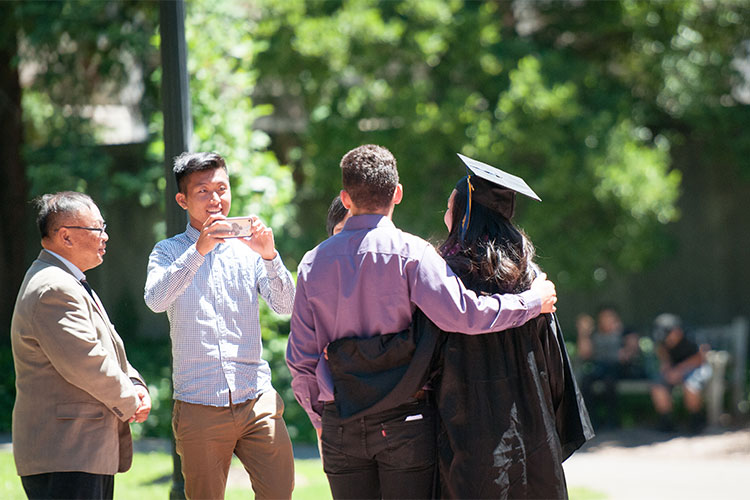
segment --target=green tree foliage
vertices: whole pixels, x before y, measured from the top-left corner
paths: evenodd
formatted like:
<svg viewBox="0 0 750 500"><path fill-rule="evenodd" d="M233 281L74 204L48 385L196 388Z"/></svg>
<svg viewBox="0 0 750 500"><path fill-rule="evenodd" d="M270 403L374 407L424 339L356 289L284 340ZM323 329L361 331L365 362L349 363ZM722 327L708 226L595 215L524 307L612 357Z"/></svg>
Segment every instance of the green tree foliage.
<svg viewBox="0 0 750 500"><path fill-rule="evenodd" d="M385 145L397 156L406 195L394 218L405 229L440 240L442 214L450 189L465 171L454 153L461 152L524 177L545 202L520 201L517 219L538 246L541 263L562 290L605 284L608 273L640 270L665 254L664 226L677 218L682 165L689 162L713 169L748 169L750 140L739 133L749 121L747 71L750 15L746 1L658 0L515 2L480 2L459 0L329 1L291 0L187 1L187 34L195 150L216 150L227 157L233 182L233 215L256 212L274 227L279 248L289 267L324 236L325 209L340 187L339 159L350 148L367 142ZM112 2L67 0L58 2L19 1L2 5L3 40L17 32L16 67L23 67L24 154L32 196L52 189L86 190L102 203L156 208L164 199L162 127L158 96L160 77L157 3L145 1ZM148 127L147 152L132 168L118 168L97 146L100 132L91 120L90 105L106 103L134 85L143 88L137 107ZM292 401L283 355L288 322L263 311L264 339L278 388L285 398L292 434L311 436L304 414ZM162 362L153 368L161 406L157 427L168 430L168 388Z"/></svg>
<svg viewBox="0 0 750 500"><path fill-rule="evenodd" d="M194 123L194 143L191 149L216 151L226 157L232 180L232 215L258 214L269 225L280 230L294 213L292 202L294 187L290 168L280 165L274 153L268 150L271 140L265 132L254 127L254 122L260 117L270 114L272 110L269 105L256 105L251 97L258 77L256 58L263 45L254 39L254 22L252 18L252 2L216 2L208 0L200 0L187 3L186 38L188 45L188 67L191 77L191 107Z"/></svg>
<svg viewBox="0 0 750 500"><path fill-rule="evenodd" d="M589 287L612 271L638 271L664 254L664 225L677 219L682 149L686 142L699 141L723 158L728 168L735 168L747 154L747 143L729 131L748 121L748 109L733 97L741 80L734 65L747 41L747 8L738 2L658 1L588 2L467 2L455 0L377 2L373 0L330 2L263 0L255 38L268 44L255 65L261 72L256 98L274 104L277 127L273 137L282 139L279 154L294 163L300 210L295 233L301 252L323 238L323 208L340 188L339 159L349 148L365 142L384 144L397 155L406 197L394 216L402 227L424 235L441 235L441 212L451 188L464 171L454 153L461 152L525 177L545 202L522 201L517 219L538 245L542 264L561 287Z"/></svg>
<svg viewBox="0 0 750 500"><path fill-rule="evenodd" d="M159 65L158 8L154 2L108 2L71 0L60 2L19 2L17 12L23 42L18 54L31 76L24 92L23 105L26 112L26 156L32 196L51 190L74 189L90 192L102 203L123 199L137 199L142 206L150 206L162 202L165 183L161 182L162 124L158 93L161 71ZM270 112L268 106L255 106L250 96L258 73L253 68L254 55L258 49L247 27L247 20L220 3L197 1L189 3L186 22L194 129L193 150L216 150L227 158L233 178L234 214L257 212L275 226L281 227L290 215L293 186L289 170L280 166L273 153L267 151L268 135L252 126L256 118ZM92 107L99 104L118 103L122 92L139 90L143 93L137 104L143 121L148 127L148 153L142 163L127 171L113 171L111 158L91 152L100 142L102 132L92 120Z"/></svg>
<svg viewBox="0 0 750 500"><path fill-rule="evenodd" d="M142 203L151 204L156 201L154 180L159 171L156 159L128 172L113 172L111 158L96 151L100 133L92 120L95 106L120 103L120 93L129 88L141 89L142 95L135 109L147 124L157 105L155 88L147 84L159 61L158 54L149 44L157 23L157 8L152 2L119 2L73 1L49 2L27 1L17 3L17 16L20 26L19 60L27 73L23 96L25 123L25 159L27 163L31 197L54 190L70 189L88 192L104 203L140 195L145 191L151 191L151 195L140 199Z"/></svg>
<svg viewBox="0 0 750 500"><path fill-rule="evenodd" d="M19 41L13 65L23 69L24 153L30 198L49 191L69 189L91 193L111 222L112 245L120 247L129 241L137 260L107 269L122 288L117 291L118 300L107 304L113 320L124 337L135 366L140 368L149 382L154 402L153 414L145 424L134 426L136 435L169 435L171 389L166 331L160 343L131 336L138 320L132 308L144 309L141 281L132 290L124 290L133 277L132 266L144 266L155 239L164 237L164 225L157 209L164 208L162 121L158 96L161 73L159 65L158 6L155 2L112 2L69 0L57 2L20 1L3 5L2 26ZM291 201L294 187L289 169L280 166L274 154L267 151L269 136L253 128L253 120L269 112L268 107L256 107L250 97L257 75L252 66L257 47L246 26L246 20L212 1L190 2L186 26L189 42L191 85L195 126L193 150L215 150L227 157L233 181L233 214L258 213L272 226L281 228L293 212ZM103 131L92 118L97 105L120 104L124 93L136 91L142 96L134 103L148 129L145 147L132 148L126 166L101 145ZM275 340L286 336L289 323L264 310L264 335L275 348L270 351L273 365L284 372L283 350ZM0 383L0 400L8 410L0 415L0 428L8 430L14 393L12 376ZM14 234L21 238L34 229L9 218ZM0 350L0 365L12 373L9 349ZM151 239L144 242L142 225ZM138 220L138 231L128 225Z"/></svg>
<svg viewBox="0 0 750 500"><path fill-rule="evenodd" d="M143 191L144 180L154 171L147 168L120 173L113 170L111 158L97 145L97 131L93 125L92 114L95 105L112 103L115 95L129 84L138 85L138 75L147 75L158 61L148 49L149 38L155 27L155 10L152 2L124 2L70 1L58 2L19 1L2 3L0 23L3 32L1 53L11 47L14 52L10 59L2 58L0 73L3 79L0 100L7 105L5 90L11 86L7 78L16 78L15 84L20 90L16 113L23 120L3 122L4 135L22 137L22 161L13 167L15 173L4 179L5 189L24 200L9 213L4 210L2 221L4 235L12 234L12 243L34 241L34 245L28 247L31 254L20 259L24 263L4 261L2 266L14 266L13 271L22 278L25 266L38 251L38 236L26 215L25 207L27 200L45 192L70 189L88 192L104 205ZM8 430L14 394L10 350L4 346L0 358L7 377L3 379L0 397L6 410L0 416L0 427ZM155 103L146 86L142 98L136 105L146 120ZM20 280L6 280L2 301L13 303ZM7 330L10 325L10 312L2 311L2 322ZM16 167L23 175L15 176Z"/></svg>

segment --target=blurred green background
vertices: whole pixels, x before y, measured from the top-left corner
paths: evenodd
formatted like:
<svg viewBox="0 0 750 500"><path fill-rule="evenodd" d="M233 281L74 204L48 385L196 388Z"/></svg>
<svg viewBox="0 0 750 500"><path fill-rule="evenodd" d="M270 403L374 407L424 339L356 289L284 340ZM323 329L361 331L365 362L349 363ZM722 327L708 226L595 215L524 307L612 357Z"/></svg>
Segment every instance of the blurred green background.
<svg viewBox="0 0 750 500"><path fill-rule="evenodd" d="M734 316L748 314L750 270L746 254L750 243L750 135L750 5L742 1L652 0L593 1L333 0L194 0L187 2L186 30L193 124L192 150L215 150L227 158L233 185L232 215L257 213L273 228L280 253L292 272L304 253L325 238L325 210L340 188L339 158L361 143L383 144L395 153L406 195L393 217L398 226L438 243L444 235L442 215L450 190L464 171L455 153L460 152L524 177L544 202L520 201L516 218L537 246L540 263L558 287L560 320L572 341L576 314L595 311L602 302L617 304L626 323L645 333L654 316L665 311L681 314L689 324L728 323ZM146 377L154 394L154 410L147 423L133 426L138 437L170 435L170 361L167 320L145 308L142 297L148 253L165 234L165 185L158 2L146 1L65 1L0 1L0 161L5 174L0 189L0 275L5 285L0 295L0 433L9 431L14 394L12 362L7 334L18 285L40 247L29 200L43 193L71 188L89 193L103 210L110 236L106 261L89 276L125 342L130 360ZM295 441L313 441L313 430L292 396L284 356L289 320L263 309L261 323L275 385L287 403L286 420Z"/></svg>

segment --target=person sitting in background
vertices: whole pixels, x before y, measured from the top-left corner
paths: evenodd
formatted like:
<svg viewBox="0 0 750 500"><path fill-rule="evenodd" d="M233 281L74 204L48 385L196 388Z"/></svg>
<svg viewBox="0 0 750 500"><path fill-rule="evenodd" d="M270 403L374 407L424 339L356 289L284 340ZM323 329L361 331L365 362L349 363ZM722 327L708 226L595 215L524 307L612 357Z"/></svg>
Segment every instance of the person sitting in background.
<svg viewBox="0 0 750 500"><path fill-rule="evenodd" d="M702 391L711 376L712 370L706 360L703 345L700 349L694 342L688 339L683 329L681 320L677 315L665 313L655 317L653 328L653 337L657 345L656 352L659 362L659 371L651 388L651 397L656 411L659 416L658 429L667 432L674 430L672 390L675 386L682 386L684 405L689 414L689 432L698 434L703 428L703 420L701 415L702 403Z"/></svg>
<svg viewBox="0 0 750 500"><path fill-rule="evenodd" d="M339 233L343 228L346 221L351 215L348 209L343 204L340 195L337 195L332 201L329 207L327 216L326 227L327 233L329 237Z"/></svg>
<svg viewBox="0 0 750 500"><path fill-rule="evenodd" d="M595 423L606 428L615 428L618 424L616 384L618 380L643 376L638 334L625 328L615 307L608 304L599 308L597 316L597 326L596 330L579 326L577 341L577 350L579 358L583 363L582 367L581 388L585 400L592 406L591 416ZM597 382L604 385L603 390L594 390ZM604 415L597 418L599 411Z"/></svg>
<svg viewBox="0 0 750 500"><path fill-rule="evenodd" d="M586 336L590 336L595 330L596 326L594 319L590 315L586 313L580 313L576 318L576 328L578 337Z"/></svg>

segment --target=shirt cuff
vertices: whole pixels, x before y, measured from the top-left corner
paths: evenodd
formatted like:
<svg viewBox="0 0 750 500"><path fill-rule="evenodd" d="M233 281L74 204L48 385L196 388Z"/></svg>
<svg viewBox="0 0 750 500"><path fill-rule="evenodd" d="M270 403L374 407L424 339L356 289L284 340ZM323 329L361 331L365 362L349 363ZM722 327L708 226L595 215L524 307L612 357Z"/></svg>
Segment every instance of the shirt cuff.
<svg viewBox="0 0 750 500"><path fill-rule="evenodd" d="M322 421L321 416L316 414L317 413L308 413L311 423L315 429L321 429L322 427Z"/></svg>
<svg viewBox="0 0 750 500"><path fill-rule="evenodd" d="M276 251L276 254L272 260L261 259L266 269L268 277L273 278L280 274L280 269L284 268L283 262L278 251Z"/></svg>
<svg viewBox="0 0 750 500"><path fill-rule="evenodd" d="M539 295L536 291L528 290L518 295L521 300L527 308L528 315L527 320L533 318L537 316L541 313L542 301L541 295Z"/></svg>

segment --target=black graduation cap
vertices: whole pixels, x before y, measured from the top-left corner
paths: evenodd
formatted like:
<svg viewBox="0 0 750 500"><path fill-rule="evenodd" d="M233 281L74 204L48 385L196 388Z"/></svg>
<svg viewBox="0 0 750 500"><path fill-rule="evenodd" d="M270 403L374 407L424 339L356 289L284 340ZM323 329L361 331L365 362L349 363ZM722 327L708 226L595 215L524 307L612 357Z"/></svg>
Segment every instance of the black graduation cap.
<svg viewBox="0 0 750 500"><path fill-rule="evenodd" d="M458 153L459 157L466 166L469 175L460 182L468 182L467 210L468 215L471 201L477 202L509 219L513 216L515 205L515 193L520 193L538 201L542 201L539 197L527 184L523 179L481 162L465 156ZM468 217L465 223L468 227Z"/></svg>

